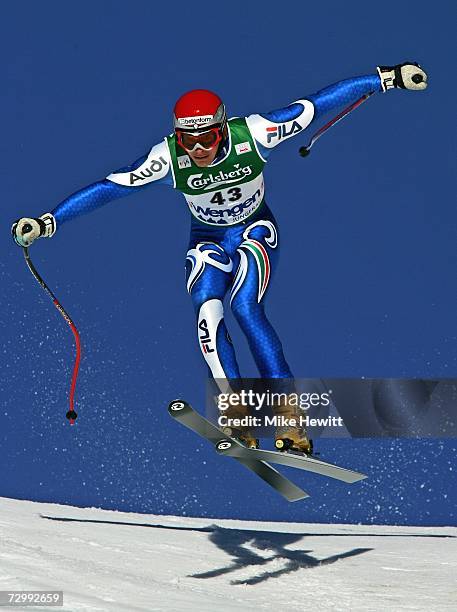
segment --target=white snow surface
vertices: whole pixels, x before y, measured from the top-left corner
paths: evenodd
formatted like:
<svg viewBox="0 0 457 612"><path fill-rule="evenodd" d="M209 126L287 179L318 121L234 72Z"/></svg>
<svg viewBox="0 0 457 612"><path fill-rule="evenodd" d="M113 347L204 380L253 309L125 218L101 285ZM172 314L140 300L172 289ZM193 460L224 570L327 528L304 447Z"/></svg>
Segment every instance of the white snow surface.
<svg viewBox="0 0 457 612"><path fill-rule="evenodd" d="M453 612L457 610L457 527L402 527L261 522L136 514L0 498L0 590L64 590L64 607L38 608L43 610L140 612L190 612L304 611L397 612L403 611Z"/></svg>

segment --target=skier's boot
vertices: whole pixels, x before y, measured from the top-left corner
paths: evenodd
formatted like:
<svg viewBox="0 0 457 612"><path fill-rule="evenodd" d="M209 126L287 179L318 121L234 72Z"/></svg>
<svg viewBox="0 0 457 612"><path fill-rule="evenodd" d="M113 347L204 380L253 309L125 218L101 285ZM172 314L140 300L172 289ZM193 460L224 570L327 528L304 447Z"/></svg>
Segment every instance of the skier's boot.
<svg viewBox="0 0 457 612"><path fill-rule="evenodd" d="M275 448L280 451L295 451L303 453L307 455L312 455L313 451L313 441L308 438L306 431L304 427L297 427L289 428L283 427L285 428L277 428L275 436Z"/></svg>
<svg viewBox="0 0 457 612"><path fill-rule="evenodd" d="M303 416L303 412L296 405L292 405L289 401L289 397L281 398L277 405L273 407L275 416L280 416L288 420L295 419L297 425L286 425L277 427L275 433L275 448L280 451L287 451L291 450L303 453L307 455L311 455L313 451L313 442L308 437L305 426L300 425L300 416Z"/></svg>
<svg viewBox="0 0 457 612"><path fill-rule="evenodd" d="M253 436L252 432L247 429L238 429L240 430L235 430L231 437L233 437L239 441L242 444L248 448L255 449L259 449L259 440Z"/></svg>
<svg viewBox="0 0 457 612"><path fill-rule="evenodd" d="M255 438L248 427L227 425L228 426L221 427L221 431L228 436L236 439L241 443L248 448L259 448L259 440ZM233 419L241 419L250 415L249 409L243 405L239 405L231 404L226 410L220 410L220 414L225 416L228 420Z"/></svg>

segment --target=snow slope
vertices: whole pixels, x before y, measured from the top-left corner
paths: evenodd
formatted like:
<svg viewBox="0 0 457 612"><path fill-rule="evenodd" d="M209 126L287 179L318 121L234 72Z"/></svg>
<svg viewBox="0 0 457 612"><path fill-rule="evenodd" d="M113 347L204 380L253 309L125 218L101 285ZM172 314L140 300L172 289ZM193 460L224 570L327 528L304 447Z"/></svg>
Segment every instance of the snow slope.
<svg viewBox="0 0 457 612"><path fill-rule="evenodd" d="M64 590L64 608L45 608L50 610L93 611L241 612L258 610L317 611L407 611L448 612L457 610L457 527L433 528L250 522L133 514L0 498L0 590L19 589Z"/></svg>

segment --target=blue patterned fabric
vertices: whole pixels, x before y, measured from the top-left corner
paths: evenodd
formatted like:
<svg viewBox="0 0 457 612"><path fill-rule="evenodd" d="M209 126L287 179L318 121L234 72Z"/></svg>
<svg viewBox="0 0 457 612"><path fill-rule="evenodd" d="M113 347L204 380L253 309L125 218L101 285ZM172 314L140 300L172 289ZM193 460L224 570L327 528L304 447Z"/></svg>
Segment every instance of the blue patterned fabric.
<svg viewBox="0 0 457 612"><path fill-rule="evenodd" d="M134 193L134 189L118 185L106 179L105 180L97 182L75 193L59 204L59 205L53 212L58 227L64 222L96 209L114 200Z"/></svg>
<svg viewBox="0 0 457 612"><path fill-rule="evenodd" d="M110 202L145 189L149 185L130 187L117 184L107 179L103 179L88 186L74 193L59 204L52 212L56 220L58 228L63 223L69 220L97 209ZM120 169L116 172L127 172L132 171L139 167L146 159L148 155L144 155L128 166ZM173 181L170 173L165 178L154 182L157 184L161 183L173 186Z"/></svg>
<svg viewBox="0 0 457 612"><path fill-rule="evenodd" d="M215 228L201 224L195 224L192 230L186 266L186 276L188 283L188 288L195 310L197 318L203 305L211 300L223 300L231 290L231 307L234 315L246 337L261 377L266 378L294 378L284 356L282 346L277 334L266 316L264 302L279 255L279 238L276 223L272 214L265 203L261 212L247 222L223 228ZM241 378L232 343L224 319L219 322L216 337L216 350L226 378ZM270 268L267 285L259 298L259 282L262 276L259 272L258 260L252 251L261 249L258 245L262 247ZM230 261L233 265L230 273L221 269L218 264L227 265Z"/></svg>
<svg viewBox="0 0 457 612"><path fill-rule="evenodd" d="M314 94L302 97L312 102L314 106L314 115L313 120L310 125L325 114L332 112L336 113L344 106L348 106L364 95L373 92L382 92L381 80L377 74L364 76L356 77L340 81L321 90ZM284 123L293 120L302 112L303 108L300 103L293 103L286 107L274 110L267 113L261 113L261 116L272 122L279 123ZM267 159L273 150L265 147L258 143L259 151L263 158Z"/></svg>
<svg viewBox="0 0 457 612"><path fill-rule="evenodd" d="M344 80L323 89L314 94L307 97L313 104L315 108L314 120L331 111L335 111L344 106L348 106L364 95L373 92L382 92L381 81L378 75L361 76Z"/></svg>

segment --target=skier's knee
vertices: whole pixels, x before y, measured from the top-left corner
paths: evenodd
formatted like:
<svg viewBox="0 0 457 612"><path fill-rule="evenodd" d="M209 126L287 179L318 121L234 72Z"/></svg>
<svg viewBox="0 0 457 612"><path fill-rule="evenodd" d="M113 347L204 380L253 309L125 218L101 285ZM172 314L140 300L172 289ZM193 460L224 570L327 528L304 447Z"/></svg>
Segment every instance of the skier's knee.
<svg viewBox="0 0 457 612"><path fill-rule="evenodd" d="M234 315L237 320L250 319L252 320L258 313L262 313L264 309L263 305L254 300L234 300L231 304L231 308Z"/></svg>
<svg viewBox="0 0 457 612"><path fill-rule="evenodd" d="M198 317L200 310L207 304L215 301L219 301L221 300L214 299L214 295L206 288L202 287L200 288L194 289L190 295L194 309ZM205 309L211 310L215 307L205 307Z"/></svg>

